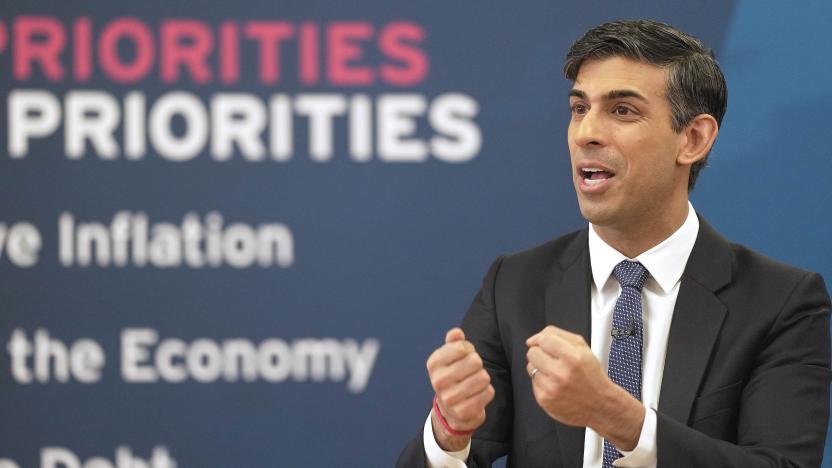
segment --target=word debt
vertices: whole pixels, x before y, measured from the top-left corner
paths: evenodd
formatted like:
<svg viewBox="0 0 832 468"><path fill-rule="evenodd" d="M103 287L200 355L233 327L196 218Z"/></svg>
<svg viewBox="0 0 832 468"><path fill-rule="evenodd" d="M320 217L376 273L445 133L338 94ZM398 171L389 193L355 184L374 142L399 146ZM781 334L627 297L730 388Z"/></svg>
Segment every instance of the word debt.
<svg viewBox="0 0 832 468"><path fill-rule="evenodd" d="M153 448L150 458L146 459L135 455L129 447L120 446L115 449L115 457L111 459L100 456L94 456L88 459L84 460L71 450L63 447L43 447L40 452L40 468L177 468L177 463L170 455L166 447L158 446ZM0 458L0 468L21 468L16 462L6 458Z"/></svg>
<svg viewBox="0 0 832 468"><path fill-rule="evenodd" d="M481 131L474 119L480 109L477 101L463 93L447 93L429 99L419 94L346 95L335 93L300 94L275 94L266 99L254 94L238 92L212 94L206 103L195 94L183 91L172 91L160 96L151 103L142 91L129 91L120 102L112 93L96 90L74 90L66 93L61 100L49 90L19 89L10 92L8 98L8 152L11 158L24 158L32 152L32 143L44 139L57 139L62 132L63 152L70 161L92 154L104 160L119 159L142 160L150 150L167 161L186 162L206 153L215 161L228 161L237 155L246 161L290 161L295 153L307 154L313 162L332 161L333 155L347 153L352 162L426 162L432 157L445 163L464 163L476 157L481 147ZM306 134L305 142L295 140Z"/></svg>
<svg viewBox="0 0 832 468"><path fill-rule="evenodd" d="M14 80L26 80L37 74L51 81L73 80L84 83L97 75L116 83L133 83L152 77L169 84L186 80L201 84L213 83L232 84L254 77L265 86L289 81L303 85L366 86L379 83L397 86L411 86L424 80L429 70L429 60L421 45L426 37L424 27L411 21L395 21L379 25L366 21L297 22L262 19L246 21L226 20L216 25L198 19L166 18L153 25L137 17L120 17L97 23L89 17L79 17L67 25L65 19L52 16L18 16L11 19L11 29L0 19L0 53L11 53L11 72ZM244 76L243 72L256 73L256 77Z"/></svg>
<svg viewBox="0 0 832 468"><path fill-rule="evenodd" d="M125 382L137 384L197 382L201 383L236 382L251 383L259 381L271 383L296 382L345 382L349 392L358 393L364 391L369 381L380 347L378 339L369 338L360 343L356 339L316 338L299 338L289 341L277 338L267 338L258 343L246 338L231 338L220 340L208 338L197 338L190 342L177 338L161 338L156 330L149 328L124 328L121 333L120 358L121 376ZM69 344L51 336L47 330L39 327L29 338L24 330L18 328L13 331L7 344L12 378L19 384L78 382L92 384L99 382L107 359L103 347L95 340L83 337Z"/></svg>
<svg viewBox="0 0 832 468"><path fill-rule="evenodd" d="M187 213L179 224L165 222L151 223L145 213L140 212L118 211L108 224L92 221L78 221L72 213L62 212L58 218L59 259L62 266L137 267L175 268L180 267L199 268L228 266L241 269L256 266L289 268L295 263L293 232L282 223L265 223L255 226L240 222L225 224L222 215L215 211L209 212L202 219L195 213Z"/></svg>

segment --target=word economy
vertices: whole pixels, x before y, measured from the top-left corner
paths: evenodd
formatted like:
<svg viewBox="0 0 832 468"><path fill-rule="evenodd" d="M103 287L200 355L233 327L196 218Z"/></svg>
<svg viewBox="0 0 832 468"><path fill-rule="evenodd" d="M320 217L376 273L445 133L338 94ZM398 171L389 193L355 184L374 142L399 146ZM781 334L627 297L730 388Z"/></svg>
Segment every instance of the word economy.
<svg viewBox="0 0 832 468"><path fill-rule="evenodd" d="M250 383L261 381L269 383L296 382L346 382L347 389L353 393L363 392L368 384L380 347L378 339L368 338L362 342L349 338L299 338L289 341L277 338L267 338L258 343L241 337L218 340L205 337L187 341L175 337L160 338L158 331L151 328L124 328L121 333L120 357L122 378L125 382L137 384L196 382L203 383L235 382ZM29 338L24 329L16 328L12 333L6 347L10 357L10 371L15 382L19 384L77 382L92 384L99 382L107 359L103 348L96 340L81 337L69 344L51 336L47 329L39 328Z"/></svg>

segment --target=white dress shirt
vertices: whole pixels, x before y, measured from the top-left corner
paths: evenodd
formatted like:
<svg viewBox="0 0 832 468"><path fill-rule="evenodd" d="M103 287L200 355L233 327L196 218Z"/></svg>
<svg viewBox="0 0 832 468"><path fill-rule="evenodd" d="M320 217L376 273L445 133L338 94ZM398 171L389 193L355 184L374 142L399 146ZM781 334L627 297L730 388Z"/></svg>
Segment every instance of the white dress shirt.
<svg viewBox="0 0 832 468"><path fill-rule="evenodd" d="M688 215L682 226L664 241L631 260L639 261L650 273L642 291L643 307L643 354L642 401L646 408L645 419L637 446L632 452L621 452L625 455L613 463L619 467L656 467L656 415L655 410L658 406L666 353L668 335L683 272L698 234L699 222L692 205L688 202ZM591 287L591 350L606 370L608 363L608 356L612 338L610 333L614 307L621 290L619 283L612 274L614 267L627 258L601 239L590 224L588 240L593 281ZM445 452L438 446L433 435L430 414L423 430L423 440L429 467L434 468L463 468L470 451L470 444L459 452ZM583 468L596 468L602 466L603 438L588 427L585 432L583 462Z"/></svg>

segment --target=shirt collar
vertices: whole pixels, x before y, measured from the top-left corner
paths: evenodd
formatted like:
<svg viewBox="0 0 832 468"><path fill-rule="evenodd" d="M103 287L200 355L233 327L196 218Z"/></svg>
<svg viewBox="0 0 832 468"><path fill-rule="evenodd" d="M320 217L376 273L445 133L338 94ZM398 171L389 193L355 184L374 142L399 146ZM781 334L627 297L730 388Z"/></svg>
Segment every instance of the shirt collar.
<svg viewBox="0 0 832 468"><path fill-rule="evenodd" d="M669 292L680 279L697 237L699 226L699 222L692 205L688 201L688 214L684 224L666 239L657 245L631 260L639 261L649 272L651 276L665 293ZM594 227L590 222L589 235L589 241L590 259L593 278L596 287L600 292L612 274L614 267L619 263L628 258L616 250L600 238L596 232Z"/></svg>

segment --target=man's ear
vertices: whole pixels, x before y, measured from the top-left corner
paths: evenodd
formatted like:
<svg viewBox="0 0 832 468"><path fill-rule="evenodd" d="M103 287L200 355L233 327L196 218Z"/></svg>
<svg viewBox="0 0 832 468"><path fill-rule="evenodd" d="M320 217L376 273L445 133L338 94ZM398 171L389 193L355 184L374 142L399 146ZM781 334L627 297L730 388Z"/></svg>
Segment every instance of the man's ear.
<svg viewBox="0 0 832 468"><path fill-rule="evenodd" d="M705 158L710 150L718 133L718 124L713 116L706 114L699 114L690 121L683 131L686 137L685 142L678 154L677 159L677 164L690 166L692 164Z"/></svg>

